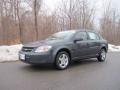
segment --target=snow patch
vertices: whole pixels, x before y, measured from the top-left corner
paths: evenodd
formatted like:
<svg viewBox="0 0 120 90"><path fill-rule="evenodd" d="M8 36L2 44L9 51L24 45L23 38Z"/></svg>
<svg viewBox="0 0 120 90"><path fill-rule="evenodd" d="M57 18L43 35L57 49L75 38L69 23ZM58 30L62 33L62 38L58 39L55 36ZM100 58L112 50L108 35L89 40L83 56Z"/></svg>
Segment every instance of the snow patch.
<svg viewBox="0 0 120 90"><path fill-rule="evenodd" d="M120 52L120 46L117 46L110 44L107 46L109 47L109 51L112 52Z"/></svg>
<svg viewBox="0 0 120 90"><path fill-rule="evenodd" d="M18 60L18 53L22 47L24 45L20 44L18 45L4 46L0 46L0 62L9 61L14 61Z"/></svg>

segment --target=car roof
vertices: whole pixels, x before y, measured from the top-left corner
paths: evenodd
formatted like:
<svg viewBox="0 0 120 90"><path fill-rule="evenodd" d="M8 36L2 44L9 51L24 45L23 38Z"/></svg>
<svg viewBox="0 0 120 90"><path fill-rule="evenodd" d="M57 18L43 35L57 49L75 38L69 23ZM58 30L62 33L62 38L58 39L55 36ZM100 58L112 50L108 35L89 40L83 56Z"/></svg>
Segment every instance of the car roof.
<svg viewBox="0 0 120 90"><path fill-rule="evenodd" d="M69 31L81 32L80 31L88 32L99 33L95 30L85 29L78 29L74 30L67 30Z"/></svg>

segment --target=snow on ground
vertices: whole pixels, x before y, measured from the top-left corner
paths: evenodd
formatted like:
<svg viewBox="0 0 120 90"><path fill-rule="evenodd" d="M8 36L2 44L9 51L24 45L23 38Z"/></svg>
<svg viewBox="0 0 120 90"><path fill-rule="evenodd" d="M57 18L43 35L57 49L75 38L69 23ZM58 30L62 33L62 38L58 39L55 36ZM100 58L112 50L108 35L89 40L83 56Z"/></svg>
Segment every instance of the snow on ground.
<svg viewBox="0 0 120 90"><path fill-rule="evenodd" d="M22 47L23 45L22 44L18 44L18 45L4 46L0 46L0 62L11 61L17 61L18 59L18 53ZM111 44L109 44L109 52L120 52L120 46L116 46Z"/></svg>
<svg viewBox="0 0 120 90"><path fill-rule="evenodd" d="M120 46L116 46L111 44L109 44L108 48L109 46L109 52L120 52Z"/></svg>
<svg viewBox="0 0 120 90"><path fill-rule="evenodd" d="M22 44L20 44L18 45L4 46L0 46L0 62L9 61L14 61L18 60L18 53L21 48L22 48Z"/></svg>

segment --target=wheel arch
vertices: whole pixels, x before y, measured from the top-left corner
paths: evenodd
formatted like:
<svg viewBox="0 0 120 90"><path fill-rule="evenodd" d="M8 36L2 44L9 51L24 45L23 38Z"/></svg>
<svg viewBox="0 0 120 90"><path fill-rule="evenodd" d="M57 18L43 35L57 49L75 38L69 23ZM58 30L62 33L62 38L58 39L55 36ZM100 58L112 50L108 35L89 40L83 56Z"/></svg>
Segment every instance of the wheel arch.
<svg viewBox="0 0 120 90"><path fill-rule="evenodd" d="M107 52L108 51L106 47L104 46L100 48L103 49Z"/></svg>
<svg viewBox="0 0 120 90"><path fill-rule="evenodd" d="M58 53L64 51L68 53L70 57L71 60L71 51L67 48L61 48L57 50L56 51L54 54L54 60L55 60Z"/></svg>

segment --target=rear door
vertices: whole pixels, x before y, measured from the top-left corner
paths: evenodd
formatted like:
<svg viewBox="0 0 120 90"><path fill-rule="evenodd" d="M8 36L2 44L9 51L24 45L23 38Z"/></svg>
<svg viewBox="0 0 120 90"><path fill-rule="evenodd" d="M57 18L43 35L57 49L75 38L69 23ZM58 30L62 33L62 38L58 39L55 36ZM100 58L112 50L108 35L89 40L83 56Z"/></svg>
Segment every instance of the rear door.
<svg viewBox="0 0 120 90"><path fill-rule="evenodd" d="M100 49L100 38L98 34L93 32L87 32L88 34L88 45L89 49L88 47L88 52L90 56L94 56L97 55Z"/></svg>

